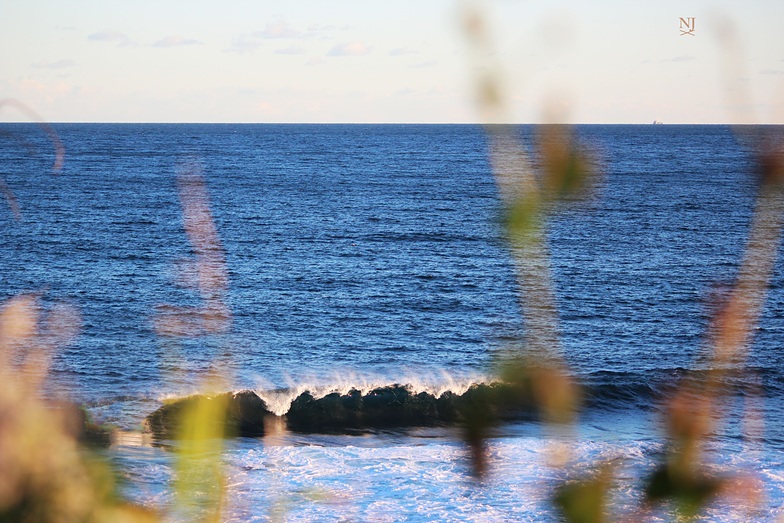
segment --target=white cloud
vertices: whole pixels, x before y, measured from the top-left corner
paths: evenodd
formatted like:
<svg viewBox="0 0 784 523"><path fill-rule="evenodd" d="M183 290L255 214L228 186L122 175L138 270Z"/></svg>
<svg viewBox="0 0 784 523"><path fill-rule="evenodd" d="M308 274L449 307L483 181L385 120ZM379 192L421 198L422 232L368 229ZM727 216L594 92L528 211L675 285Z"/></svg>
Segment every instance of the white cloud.
<svg viewBox="0 0 784 523"><path fill-rule="evenodd" d="M336 27L332 25L323 25L316 23L312 24L308 27L308 31L312 33L315 33L327 31L331 31L336 29Z"/></svg>
<svg viewBox="0 0 784 523"><path fill-rule="evenodd" d="M284 21L275 21L267 24L264 30L254 33L254 36L258 36L262 38L269 39L296 38L302 34L293 29Z"/></svg>
<svg viewBox="0 0 784 523"><path fill-rule="evenodd" d="M308 28L308 32L313 33L325 32L336 31L346 31L352 28L350 25L344 25L339 27L335 25L331 24L324 25L317 23L312 23Z"/></svg>
<svg viewBox="0 0 784 523"><path fill-rule="evenodd" d="M275 54L288 55L301 55L305 53L305 49L297 46L292 45L285 48L279 48L275 50Z"/></svg>
<svg viewBox="0 0 784 523"><path fill-rule="evenodd" d="M668 60L662 60L665 62L685 62L692 61L696 60L696 57L689 55L681 55L672 58Z"/></svg>
<svg viewBox="0 0 784 523"><path fill-rule="evenodd" d="M356 56L367 55L370 51L372 49L362 42L355 42L341 43L337 44L331 48L327 55L332 56Z"/></svg>
<svg viewBox="0 0 784 523"><path fill-rule="evenodd" d="M46 61L40 61L32 64L32 67L38 69L61 69L68 68L76 66L76 62L72 60L68 59L63 59L52 62Z"/></svg>
<svg viewBox="0 0 784 523"><path fill-rule="evenodd" d="M413 50L406 47L401 47L393 49L387 54L390 56L403 56L407 55L418 54L418 52Z"/></svg>
<svg viewBox="0 0 784 523"><path fill-rule="evenodd" d="M243 35L234 39L229 47L222 52L242 55L253 52L262 46L262 42L253 36Z"/></svg>
<svg viewBox="0 0 784 523"><path fill-rule="evenodd" d="M152 44L153 47L163 48L183 46L199 45L203 43L194 39L187 39L179 35L170 35Z"/></svg>
<svg viewBox="0 0 784 523"><path fill-rule="evenodd" d="M247 54L255 51L263 46L263 40L272 39L279 39L302 38L306 36L290 27L286 22L282 21L269 22L263 30L241 35L233 40L230 46L222 52L238 54ZM278 54L302 54L302 52L294 52L295 48L292 46L288 48L279 48L274 52Z"/></svg>
<svg viewBox="0 0 784 523"><path fill-rule="evenodd" d="M92 33L88 36L88 40L94 42L117 42L118 47L138 45L126 34L118 31L109 30Z"/></svg>

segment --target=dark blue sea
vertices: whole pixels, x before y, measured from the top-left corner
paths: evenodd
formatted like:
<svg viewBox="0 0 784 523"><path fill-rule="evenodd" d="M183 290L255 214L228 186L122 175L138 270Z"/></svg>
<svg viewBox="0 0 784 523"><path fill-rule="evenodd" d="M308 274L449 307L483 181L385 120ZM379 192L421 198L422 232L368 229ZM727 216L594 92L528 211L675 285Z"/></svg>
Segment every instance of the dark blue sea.
<svg viewBox="0 0 784 523"><path fill-rule="evenodd" d="M36 124L0 124L0 177L18 204L20 217L15 217L8 202L0 201L0 301L28 292L39 295L44 312L65 301L81 312L78 338L54 354L46 390L85 404L94 417L134 435L163 400L198 392L217 375L228 390L252 389L282 414L303 390L319 395L398 384L438 394L493 380L497 355L524 337L520 289L506 237L502 204L488 157L488 136L480 125L434 125L52 124L66 151L63 170L53 173L54 149L47 133ZM783 127L744 128L740 134L726 126L582 125L573 129L581 146L590 151L600 174L591 197L578 204L553 207L547 223L547 240L563 357L573 378L586 387L589 398L568 438L530 420L508 423L488 441L489 473L482 481L471 480L468 454L456 432L448 429L415 428L343 434L293 434L230 440L226 454L229 499L227 521L269 521L283 513L285 521L554 521L548 485L598 461L617 458L622 465L614 500L621 511L640 502L640 478L650 473L668 442L662 429L662 403L667 391L691 371L705 371L710 364L710 319L741 267L759 184L749 135L784 138ZM742 470L756 479L763 502L755 513L729 501L713 504L706 515L710 521L776 521L784 509L784 263L777 259L735 396L707 445L706 468L720 475ZM182 176L202 180L227 282L220 296L228 311L227 328L191 336L164 336L156 326L162 311L203 307L205 297L193 282L199 251L187 229L182 197ZM109 451L126 480L126 494L139 503L164 508L172 501L172 452L130 436ZM566 469L551 464L552 447L569 445L573 463ZM536 126L508 128L532 154ZM744 420L750 404L763 427L751 436Z"/></svg>

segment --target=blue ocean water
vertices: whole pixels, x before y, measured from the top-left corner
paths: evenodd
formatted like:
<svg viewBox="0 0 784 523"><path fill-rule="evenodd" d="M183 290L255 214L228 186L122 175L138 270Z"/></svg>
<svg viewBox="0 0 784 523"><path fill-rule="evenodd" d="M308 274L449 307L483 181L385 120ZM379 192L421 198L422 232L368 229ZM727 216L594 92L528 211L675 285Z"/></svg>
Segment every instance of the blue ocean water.
<svg viewBox="0 0 784 523"><path fill-rule="evenodd" d="M430 390L457 390L489 376L495 354L524 333L514 267L504 239L500 200L488 159L487 136L480 126L422 125L54 124L67 152L61 173L52 173L53 149L42 129L33 124L1 124L0 175L19 203L22 219L16 221L7 206L0 207L0 300L25 292L39 292L46 307L65 299L82 311L81 335L54 358L49 387L84 403L99 418L131 431L166 398L196 392L205 378L218 372L235 388L337 391L403 382ZM734 279L742 258L757 189L752 156L727 126L576 126L577 137L597 157L602 175L595 197L585 205L556 210L547 226L564 356L573 374L595 395L574 434L579 466L614 455L626 459L629 483L653 467L653 457L666 445L658 426L657 394L690 370L705 366L711 304ZM234 499L228 518L265 521L281 502L291 520L538 521L551 518L545 486L560 474L546 466L545 449L559 439L537 426L523 423L508 427L489 443L492 475L481 487L468 480L466 452L455 434L422 430L349 436L298 435L231 441L228 457ZM750 380L763 383L764 439L752 446L740 423L726 423L714 440L716 468L748 467L762 479L767 509L754 519L773 521L784 503L783 425L784 263L778 260L749 358ZM180 283L182 265L194 255L184 224L176 177L184 170L197 170L205 181L228 272L231 331L192 339L161 338L154 330L155 313L162 305L199 306L199 295ZM129 479L129 495L145 503L164 506L169 500L170 456L165 450L120 445L115 453ZM633 484L618 489L620 505L635 502ZM522 126L513 129L529 145L537 128ZM782 127L754 129L782 138ZM725 520L748 520L743 511Z"/></svg>

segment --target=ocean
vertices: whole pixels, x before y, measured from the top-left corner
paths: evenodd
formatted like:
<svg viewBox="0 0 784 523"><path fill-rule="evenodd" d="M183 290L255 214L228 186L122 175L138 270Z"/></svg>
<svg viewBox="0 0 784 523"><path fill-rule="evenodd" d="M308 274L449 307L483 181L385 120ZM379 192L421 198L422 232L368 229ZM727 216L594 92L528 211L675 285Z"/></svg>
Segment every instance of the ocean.
<svg viewBox="0 0 784 523"><path fill-rule="evenodd" d="M142 420L166 400L202 391L210 377L220 376L227 390L253 389L281 415L302 391L319 396L400 384L436 396L493 380L498 354L523 338L525 330L514 263L506 241L501 200L488 157L488 137L480 125L52 124L66 150L63 170L53 173L54 150L46 133L36 124L0 124L0 176L20 207L18 220L4 201L0 207L0 301L26 292L39 295L45 310L65 301L81 311L80 336L53 356L46 391L84 404L93 416L132 435L142 430ZM727 125L581 125L573 128L578 140L595 157L601 176L590 200L553 209L546 227L563 358L573 378L585 386L587 399L576 424L563 434L533 419L512 420L497 427L487 442L488 474L475 480L459 428L438 425L281 433L226 441L227 521L559 521L551 504L552 486L607 459L619 464L611 504L620 515L640 504L642 478L651 473L668 444L661 424L664 393L691 371L705 371L710 359L710 322L716 303L732 284L742 262L758 185L752 152ZM704 516L709 521L776 521L784 515L784 265L779 258L735 395L707 444L706 470L719 475L740 471L752 478L762 500L754 512L726 498L710 505ZM183 173L202 179L228 283L221 297L230 327L195 336L165 337L155 325L163 311L201 307L205 296L194 290L194 264L200 250L191 243L181 200ZM149 445L130 435L107 451L124 480L123 493L138 504L164 509L172 503L173 454L170 445ZM515 126L510 128L529 149L537 126ZM554 465L552 448L569 447L569 466ZM784 127L744 128L782 139ZM646 514L649 521L667 521L672 514L665 509ZM749 434L747 409L762 428Z"/></svg>

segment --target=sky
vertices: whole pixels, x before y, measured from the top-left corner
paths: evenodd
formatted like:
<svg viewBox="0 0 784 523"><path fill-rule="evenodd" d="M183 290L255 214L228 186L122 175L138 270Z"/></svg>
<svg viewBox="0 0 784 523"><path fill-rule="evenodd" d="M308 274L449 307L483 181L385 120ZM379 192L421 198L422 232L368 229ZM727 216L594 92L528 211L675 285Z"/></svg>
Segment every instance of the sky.
<svg viewBox="0 0 784 523"><path fill-rule="evenodd" d="M125 0L0 0L0 98L19 101L50 122L274 122L461 123L482 122L487 116L477 104L477 85L489 70L497 80L504 110L495 119L515 123L563 122L586 123L784 123L784 2L777 0L719 1L678 0L599 1L517 0L396 0L392 3L372 0ZM488 39L478 47L465 23L470 12L479 13ZM8 103L0 106L0 121L26 121L31 117ZM694 21L682 27L681 18Z"/></svg>

